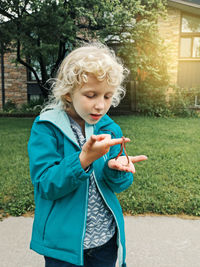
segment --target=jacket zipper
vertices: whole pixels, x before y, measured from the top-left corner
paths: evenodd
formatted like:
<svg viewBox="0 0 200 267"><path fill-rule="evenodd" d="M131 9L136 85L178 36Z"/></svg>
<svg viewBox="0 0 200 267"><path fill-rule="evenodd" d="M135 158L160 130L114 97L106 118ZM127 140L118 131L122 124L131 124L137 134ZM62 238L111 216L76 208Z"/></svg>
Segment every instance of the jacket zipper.
<svg viewBox="0 0 200 267"><path fill-rule="evenodd" d="M85 202L85 210L84 219L83 230L82 234L81 247L81 265L83 265L84 261L84 240L86 228L87 215L88 199L89 182L89 181L88 179L87 182L87 188Z"/></svg>
<svg viewBox="0 0 200 267"><path fill-rule="evenodd" d="M118 232L118 240L119 246L121 245L120 230L116 217L113 211L110 207L105 199L101 190L99 186L94 172L93 171L94 177L94 179L97 187L101 195L101 196L103 199L107 206L110 210L115 220L117 226ZM122 260L123 262L123 258L122 256ZM122 255L123 257L123 254ZM119 262L120 264L120 261Z"/></svg>

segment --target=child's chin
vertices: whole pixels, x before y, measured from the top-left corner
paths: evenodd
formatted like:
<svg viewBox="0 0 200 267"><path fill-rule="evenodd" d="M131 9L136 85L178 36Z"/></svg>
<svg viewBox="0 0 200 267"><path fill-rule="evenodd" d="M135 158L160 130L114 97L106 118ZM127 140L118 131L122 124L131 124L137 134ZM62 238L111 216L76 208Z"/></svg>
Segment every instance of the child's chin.
<svg viewBox="0 0 200 267"><path fill-rule="evenodd" d="M98 124L96 123L100 120L92 122L86 122L90 125L93 125Z"/></svg>
<svg viewBox="0 0 200 267"><path fill-rule="evenodd" d="M98 123L100 119L96 120L87 120L86 122L91 125L94 125Z"/></svg>

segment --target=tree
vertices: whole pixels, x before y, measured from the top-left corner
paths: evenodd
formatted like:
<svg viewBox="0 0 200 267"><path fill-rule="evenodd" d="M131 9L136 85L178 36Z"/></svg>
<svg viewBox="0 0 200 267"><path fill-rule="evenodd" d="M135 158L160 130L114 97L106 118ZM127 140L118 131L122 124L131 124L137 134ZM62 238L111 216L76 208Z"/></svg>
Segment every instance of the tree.
<svg viewBox="0 0 200 267"><path fill-rule="evenodd" d="M44 97L48 97L49 87L47 80L52 77L55 77L56 72L62 60L79 42L97 39L110 44L120 45L119 54L126 59L128 65L134 75L138 75L138 68L146 68L147 56L150 51L140 52L145 50L143 46L145 38L150 38L147 42L153 42L150 40L155 32L155 26L157 17L164 11L164 1L158 0L101 0L103 1L95 0L1 0L0 7L1 22L0 27L1 43L4 48L16 51L16 62L24 65L32 72L43 93ZM150 34L146 35L147 32L152 33L151 37ZM156 40L154 45L157 45Z"/></svg>

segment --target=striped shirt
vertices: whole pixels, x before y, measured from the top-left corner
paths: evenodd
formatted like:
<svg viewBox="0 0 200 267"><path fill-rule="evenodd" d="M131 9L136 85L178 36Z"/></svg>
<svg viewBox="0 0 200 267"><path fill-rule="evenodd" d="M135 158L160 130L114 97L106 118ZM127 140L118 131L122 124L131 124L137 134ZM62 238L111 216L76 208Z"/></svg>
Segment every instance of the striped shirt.
<svg viewBox="0 0 200 267"><path fill-rule="evenodd" d="M94 248L102 245L108 242L112 238L115 233L116 225L114 218L111 212L107 206L100 193L96 184L94 173L92 173L89 180L88 204L87 210L87 214L86 229L84 241L84 249ZM69 117L72 129L79 145L82 149L82 147L86 141L86 139L83 134L81 128L78 123L74 121L71 117Z"/></svg>

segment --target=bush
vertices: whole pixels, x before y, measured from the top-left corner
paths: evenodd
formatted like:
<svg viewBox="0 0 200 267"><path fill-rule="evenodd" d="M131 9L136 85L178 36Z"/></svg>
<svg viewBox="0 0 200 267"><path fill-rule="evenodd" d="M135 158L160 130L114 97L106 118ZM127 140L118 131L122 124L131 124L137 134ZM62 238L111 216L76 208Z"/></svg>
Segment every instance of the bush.
<svg viewBox="0 0 200 267"><path fill-rule="evenodd" d="M165 86L157 87L153 87L153 85L150 85L146 83L142 83L138 88L137 93L137 111L143 114L151 116L155 116L159 117L170 116L172 115L167 103L166 99L166 95L167 87Z"/></svg>
<svg viewBox="0 0 200 267"><path fill-rule="evenodd" d="M195 109L195 99L196 95L200 100L200 89L198 88L181 88L177 86L173 86L172 89L172 91L169 96L169 102L168 102L170 109L174 115L183 116L196 116L197 114L196 110Z"/></svg>
<svg viewBox="0 0 200 267"><path fill-rule="evenodd" d="M3 114L7 115L14 114L22 115L25 114L31 114L35 115L39 114L42 109L44 101L41 97L40 99L36 100L32 100L28 103L25 103L20 106L18 106L11 100L9 100L7 101L3 110Z"/></svg>
<svg viewBox="0 0 200 267"><path fill-rule="evenodd" d="M194 116L196 117L200 115L195 106L195 99L196 95L200 100L200 88L191 88L189 89L185 88L181 88L177 86L170 87L168 86L162 86L158 87L151 85L147 83L144 83L138 86L137 93L137 111L145 115L161 117L181 116L185 117L190 116Z"/></svg>
<svg viewBox="0 0 200 267"><path fill-rule="evenodd" d="M41 97L40 99L36 100L32 100L28 103L22 104L21 109L20 107L20 112L24 113L28 113L39 114L42 109L42 108L44 101Z"/></svg>
<svg viewBox="0 0 200 267"><path fill-rule="evenodd" d="M12 112L17 109L16 102L15 104L12 100L8 99L9 100L5 103L3 111L11 113Z"/></svg>

